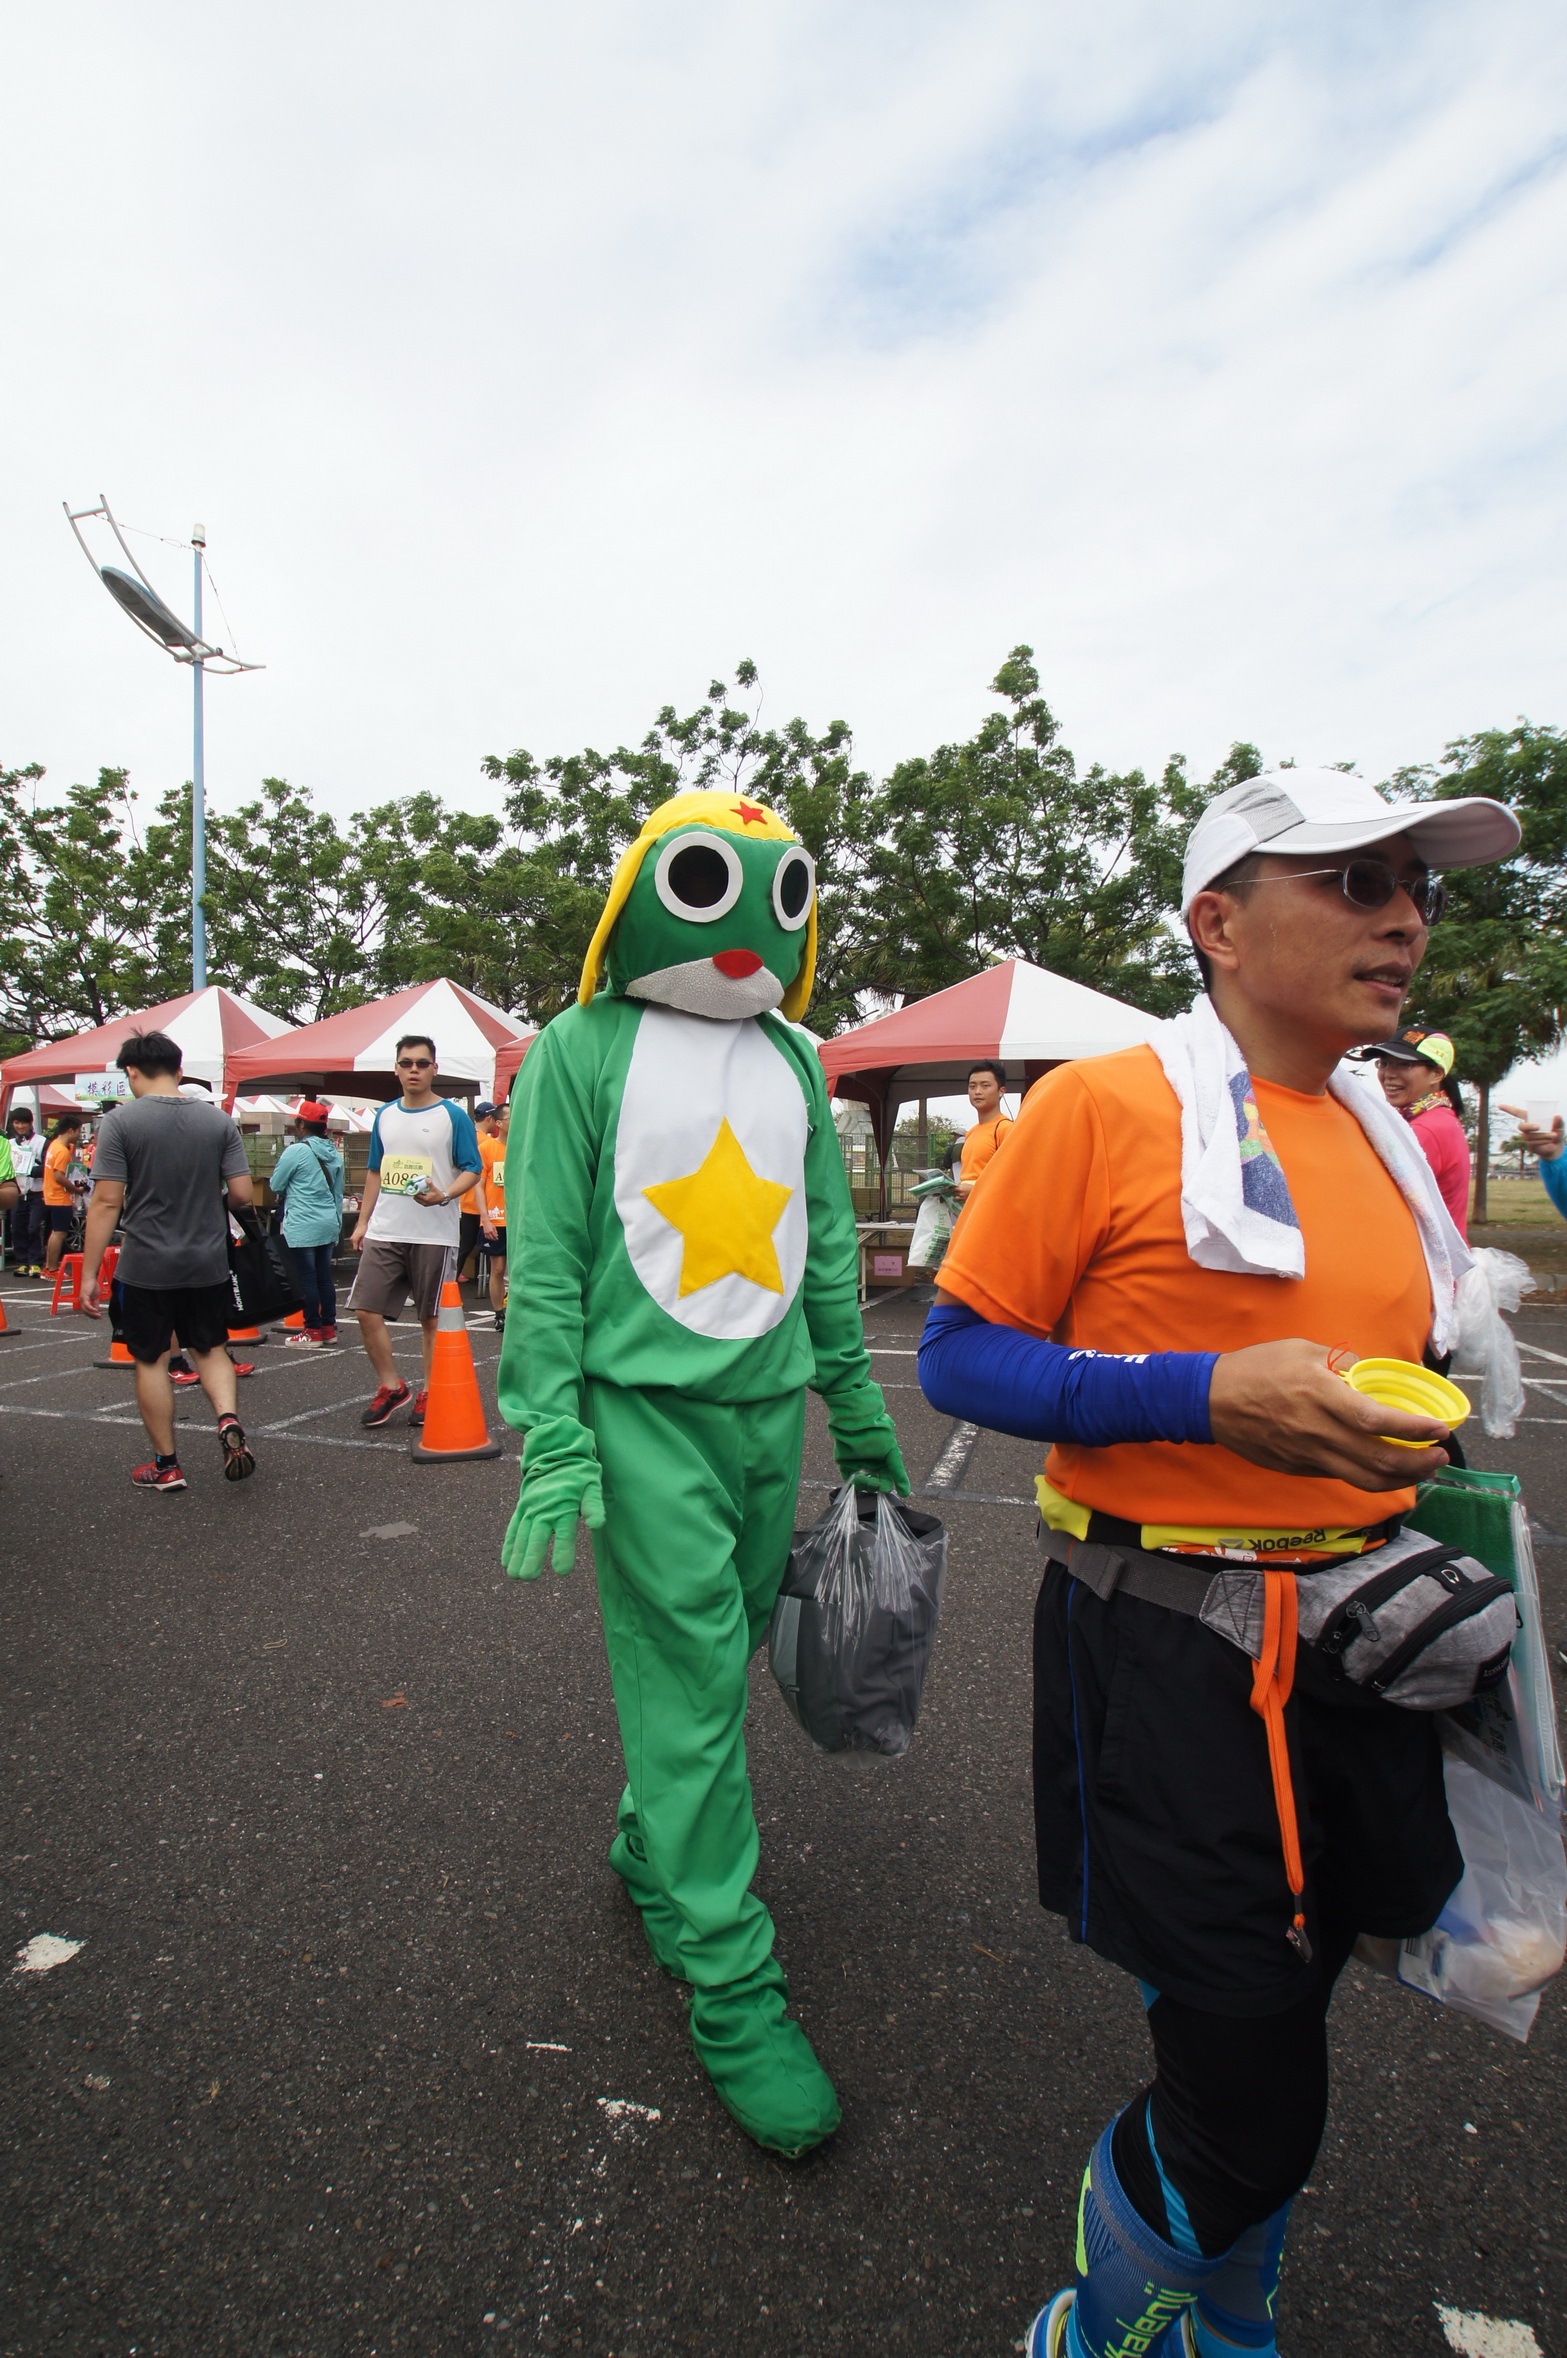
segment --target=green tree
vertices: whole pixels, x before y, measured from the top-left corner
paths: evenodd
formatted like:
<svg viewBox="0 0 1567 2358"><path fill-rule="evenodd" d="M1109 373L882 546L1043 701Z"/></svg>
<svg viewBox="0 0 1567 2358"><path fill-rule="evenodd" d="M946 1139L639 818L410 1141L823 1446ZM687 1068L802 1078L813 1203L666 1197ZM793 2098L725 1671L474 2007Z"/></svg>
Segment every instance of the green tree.
<svg viewBox="0 0 1567 2358"><path fill-rule="evenodd" d="M1454 869L1448 876L1448 912L1432 933L1406 1019L1449 1032L1457 1051L1456 1071L1479 1090L1474 1219L1486 1219L1491 1092L1517 1060L1555 1047L1567 1026L1567 735L1520 720L1512 729L1482 732L1449 745L1439 763L1397 772L1390 785L1428 800L1482 794L1510 804L1522 823L1519 853L1508 862Z"/></svg>
<svg viewBox="0 0 1567 2358"><path fill-rule="evenodd" d="M990 686L1005 708L988 716L972 738L899 763L870 801L860 968L866 986L915 1000L1004 957L1021 957L1160 1014L1186 1004L1192 989L1191 963L1167 922L1180 867L1171 790L1185 790L1178 764L1155 786L1140 772L1079 771L1043 696L1029 646L1016 646Z"/></svg>

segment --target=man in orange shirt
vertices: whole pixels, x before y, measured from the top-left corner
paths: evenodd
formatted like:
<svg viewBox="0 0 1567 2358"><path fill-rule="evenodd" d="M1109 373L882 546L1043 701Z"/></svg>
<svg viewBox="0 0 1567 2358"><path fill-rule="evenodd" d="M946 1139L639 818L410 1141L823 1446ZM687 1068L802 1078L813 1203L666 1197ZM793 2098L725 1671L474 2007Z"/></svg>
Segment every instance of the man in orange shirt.
<svg viewBox="0 0 1567 2358"><path fill-rule="evenodd" d="M987 1061L975 1066L968 1075L967 1094L976 1118L963 1139L959 1177L959 1191L965 1200L971 1195L979 1177L992 1160L1002 1140L1015 1125L1002 1109L1005 1074L999 1064Z"/></svg>
<svg viewBox="0 0 1567 2358"><path fill-rule="evenodd" d="M79 1159L84 1116L68 1112L58 1118L43 1162L43 1194L44 1214L49 1233L45 1257L45 1276L57 1274L83 1192L69 1177L72 1164Z"/></svg>
<svg viewBox="0 0 1567 2358"><path fill-rule="evenodd" d="M1082 2184L1076 2282L1035 2319L1028 2358L1116 2358L1130 2349L1211 2358L1274 2351L1273 2310L1288 2207L1314 2159L1327 2104L1325 2019L1335 1978L1360 1932L1407 1937L1430 1927L1463 1869L1446 1811L1435 1720L1352 1691L1291 1692L1288 1664L1266 1683L1245 1652L1171 1597L1208 1585L1192 1558L1308 1567L1384 1543L1446 1455L1439 1423L1374 1406L1335 1372L1362 1355L1419 1360L1450 1325L1455 1272L1468 1260L1417 1157L1408 1160L1336 1068L1374 1023L1391 1032L1442 902L1430 863L1502 857L1519 839L1511 813L1484 800L1393 807L1344 774L1286 771L1248 781L1208 806L1188 843L1182 907L1209 997L1154 1046L1061 1067L1032 1092L1011 1140L956 1229L921 1352L921 1382L938 1408L1055 1442L1038 1488L1048 1565L1036 1610L1034 1771L1040 1898L1083 1941L1140 1978L1155 2052L1155 2080L1100 2137ZM1225 1057L1217 1126L1200 1135L1200 1050ZM1269 1571L1267 1588L1294 1616L1295 1580Z"/></svg>
<svg viewBox="0 0 1567 2358"><path fill-rule="evenodd" d="M476 1124L482 1168L478 1189L481 1253L488 1262L489 1295L497 1333L504 1332L507 1289L505 1169L507 1124L510 1108L506 1103L479 1109Z"/></svg>

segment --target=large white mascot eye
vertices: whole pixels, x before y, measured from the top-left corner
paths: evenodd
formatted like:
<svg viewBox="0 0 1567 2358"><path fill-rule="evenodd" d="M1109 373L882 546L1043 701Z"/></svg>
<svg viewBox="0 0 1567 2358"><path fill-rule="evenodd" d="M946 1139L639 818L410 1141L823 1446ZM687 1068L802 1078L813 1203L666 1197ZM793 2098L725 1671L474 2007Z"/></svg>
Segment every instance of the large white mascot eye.
<svg viewBox="0 0 1567 2358"><path fill-rule="evenodd" d="M806 922L813 904L815 891L815 871L813 859L802 847L796 846L786 851L775 871L772 884L772 897L775 913L781 925L788 931L799 930Z"/></svg>
<svg viewBox="0 0 1567 2358"><path fill-rule="evenodd" d="M742 889L743 869L736 849L721 836L703 831L679 836L667 843L658 856L654 873L655 889L665 909L678 918L689 922L710 923L724 916L736 905Z"/></svg>

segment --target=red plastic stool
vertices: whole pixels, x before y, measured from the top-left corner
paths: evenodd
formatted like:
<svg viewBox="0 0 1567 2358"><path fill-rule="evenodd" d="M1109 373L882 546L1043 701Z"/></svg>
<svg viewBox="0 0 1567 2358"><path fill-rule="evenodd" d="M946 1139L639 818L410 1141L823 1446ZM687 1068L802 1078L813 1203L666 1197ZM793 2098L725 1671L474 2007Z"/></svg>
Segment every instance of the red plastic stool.
<svg viewBox="0 0 1567 2358"><path fill-rule="evenodd" d="M74 1310L80 1304L83 1263L83 1256L78 1252L63 1255L56 1274L51 1301L50 1317L58 1315L62 1290L69 1284L70 1290L68 1307Z"/></svg>

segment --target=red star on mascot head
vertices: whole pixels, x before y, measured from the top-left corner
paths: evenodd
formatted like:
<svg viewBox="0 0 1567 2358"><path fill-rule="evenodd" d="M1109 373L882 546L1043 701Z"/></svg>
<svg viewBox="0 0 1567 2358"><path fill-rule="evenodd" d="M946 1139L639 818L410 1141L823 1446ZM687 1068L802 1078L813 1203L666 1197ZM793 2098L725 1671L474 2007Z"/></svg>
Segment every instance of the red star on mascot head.
<svg viewBox="0 0 1567 2358"><path fill-rule="evenodd" d="M735 815L740 816L744 824L765 823L766 814L763 808L741 799L734 807Z"/></svg>

